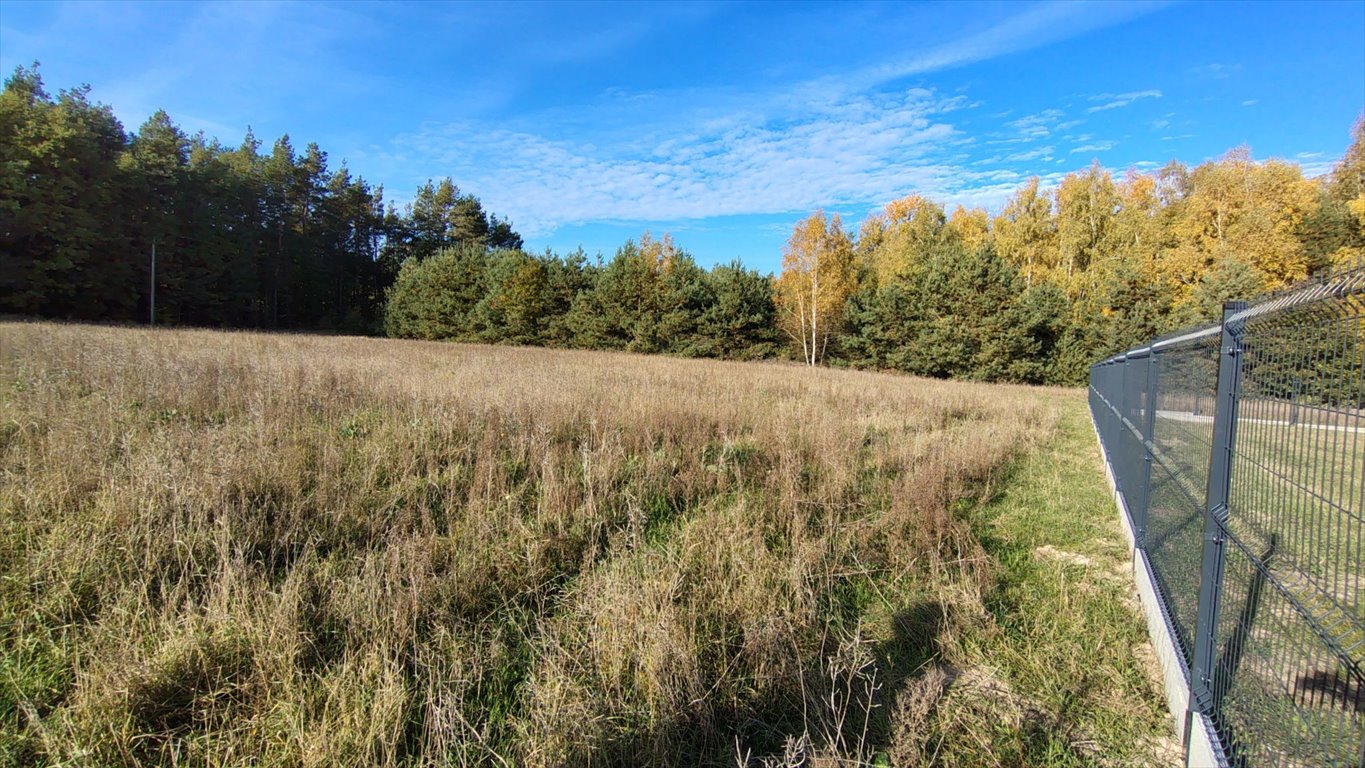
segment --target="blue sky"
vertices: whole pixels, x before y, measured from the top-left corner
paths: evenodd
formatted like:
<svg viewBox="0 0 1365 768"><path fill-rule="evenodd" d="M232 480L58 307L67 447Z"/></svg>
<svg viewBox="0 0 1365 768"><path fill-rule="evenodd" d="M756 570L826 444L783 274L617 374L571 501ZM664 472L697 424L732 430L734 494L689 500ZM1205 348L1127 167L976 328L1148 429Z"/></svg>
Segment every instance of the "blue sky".
<svg viewBox="0 0 1365 768"><path fill-rule="evenodd" d="M236 145L249 125L266 144L287 132L298 147L311 140L401 203L427 178L449 176L522 232L530 248L612 253L627 237L668 231L705 265L740 257L746 264L775 272L793 223L816 208L840 213L851 226L891 199L917 192L946 203L997 207L1032 174L1050 183L1096 159L1113 170L1154 168L1173 157L1194 164L1246 143L1257 157L1282 157L1319 174L1343 153L1352 124L1365 108L1365 3L847 3L372 4L0 3L0 68L38 61L49 90L88 83L131 132L160 106L183 127Z"/></svg>

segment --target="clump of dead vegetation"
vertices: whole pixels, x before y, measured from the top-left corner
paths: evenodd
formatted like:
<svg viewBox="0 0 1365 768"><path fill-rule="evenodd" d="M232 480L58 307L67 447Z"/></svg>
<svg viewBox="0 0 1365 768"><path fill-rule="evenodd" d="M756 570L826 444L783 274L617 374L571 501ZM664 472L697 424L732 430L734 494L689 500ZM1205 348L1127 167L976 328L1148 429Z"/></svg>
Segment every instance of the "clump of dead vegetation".
<svg viewBox="0 0 1365 768"><path fill-rule="evenodd" d="M1028 390L766 364L728 364L609 354L297 336L11 324L0 326L0 622L3 755L20 763L336 765L850 764L922 764L971 751L953 731L967 721L1016 727L1034 713L987 674L951 672L965 638L992 631L982 598L992 587L993 567L964 517L1020 451L1049 433L1054 413Z"/></svg>

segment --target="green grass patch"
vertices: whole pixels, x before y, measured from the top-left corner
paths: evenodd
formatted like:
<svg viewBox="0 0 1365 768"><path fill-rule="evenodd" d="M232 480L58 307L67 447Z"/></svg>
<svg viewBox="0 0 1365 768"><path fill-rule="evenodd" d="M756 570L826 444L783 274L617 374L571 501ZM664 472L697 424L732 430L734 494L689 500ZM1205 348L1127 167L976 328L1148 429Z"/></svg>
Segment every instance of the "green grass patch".
<svg viewBox="0 0 1365 768"><path fill-rule="evenodd" d="M984 599L995 628L963 639L966 654L975 664L995 669L1023 714L1023 727L984 732L977 744L969 740L953 741L953 748L973 747L942 764L1089 765L1165 765L1178 756L1155 670L1146 632L1134 598L1130 558L1105 479L1083 395L1060 395L1063 406L1056 438L1016 464L997 495L973 515L973 530L998 567L996 588Z"/></svg>

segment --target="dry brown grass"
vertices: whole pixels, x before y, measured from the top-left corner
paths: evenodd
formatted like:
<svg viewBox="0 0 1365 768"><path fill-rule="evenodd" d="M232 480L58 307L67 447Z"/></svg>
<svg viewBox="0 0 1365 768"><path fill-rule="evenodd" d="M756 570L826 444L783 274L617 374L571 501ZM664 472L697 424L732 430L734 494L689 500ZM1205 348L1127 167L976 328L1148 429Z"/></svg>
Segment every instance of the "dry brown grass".
<svg viewBox="0 0 1365 768"><path fill-rule="evenodd" d="M8 323L0 326L0 636L5 644L0 733L10 760L111 764L426 765L724 764L796 761L843 766L896 755L911 764L930 759L921 735L946 682L935 663L955 664L959 636L984 622L993 568L962 516L1012 458L1052 429L1054 410L1030 390L768 364L702 362L610 354L341 338Z"/></svg>

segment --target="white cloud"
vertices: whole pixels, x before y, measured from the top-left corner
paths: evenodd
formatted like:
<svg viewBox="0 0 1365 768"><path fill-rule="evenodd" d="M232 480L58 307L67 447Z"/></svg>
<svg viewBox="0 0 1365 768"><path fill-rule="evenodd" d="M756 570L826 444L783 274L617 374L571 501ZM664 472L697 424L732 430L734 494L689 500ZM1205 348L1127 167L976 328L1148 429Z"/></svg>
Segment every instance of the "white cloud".
<svg viewBox="0 0 1365 768"><path fill-rule="evenodd" d="M1007 123L1008 126L1016 130L1018 134L1015 138L1021 140L1029 140L1048 137L1052 130L1051 125L1057 122L1064 114L1058 109L1046 109L1041 112L1016 119Z"/></svg>
<svg viewBox="0 0 1365 768"><path fill-rule="evenodd" d="M976 207L998 212L1010 198L1028 178L1035 176L1039 177L1040 191L1053 191L1068 174L1064 171L1054 171L1046 174L1024 174L1012 172L1003 172L993 183L978 183L971 187L947 194L942 198L946 208L950 209L959 204L969 208Z"/></svg>
<svg viewBox="0 0 1365 768"><path fill-rule="evenodd" d="M990 171L967 171L944 157L944 149L959 133L941 117L951 102L922 90L887 96L864 96L829 102L813 113L716 121L706 125L673 116L668 125L647 127L634 143L595 143L563 139L531 130L505 130L469 122L427 126L397 142L404 150L431 158L483 198L486 206L509 217L523 234L537 238L563 225L597 221L662 221L730 215L799 211L893 199L913 190L938 198L989 176Z"/></svg>
<svg viewBox="0 0 1365 768"><path fill-rule="evenodd" d="M1055 1L1038 4L982 31L953 40L927 52L902 60L869 68L845 79L856 87L862 88L903 78L991 59L1004 55L1030 50L1102 28L1114 25L1151 12L1160 7L1160 3L1092 3Z"/></svg>
<svg viewBox="0 0 1365 768"><path fill-rule="evenodd" d="M1252 99L1248 100L1243 100L1240 105L1246 107L1255 105L1259 103L1259 99Z"/></svg>
<svg viewBox="0 0 1365 768"><path fill-rule="evenodd" d="M900 79L1035 48L1148 13L1157 6L1049 2L1039 4L989 27L901 61L794 84L775 94L724 88L652 94L646 99L616 88L604 91L592 106L593 124L585 124L586 104L509 122L474 119L431 123L395 139L387 154L423 157L425 170L455 177L529 237L542 237L563 226L593 222L673 222L717 216L795 212L882 203L913 191L941 200L967 199L980 189L989 197L996 186L1017 186L1019 174L994 168L1000 161L1052 160L1052 146L974 162L960 153L973 140L955 127L950 113L982 106L963 92L949 97L920 87L885 92ZM1008 122L1006 133L982 144L1024 144L1081 124L1054 108Z"/></svg>
<svg viewBox="0 0 1365 768"><path fill-rule="evenodd" d="M1300 167L1301 171L1306 178L1316 178L1327 174L1333 171L1337 164L1337 161L1327 160L1320 161L1300 163Z"/></svg>
<svg viewBox="0 0 1365 768"><path fill-rule="evenodd" d="M1051 146L1047 146L1032 150L1013 154L1006 157L1004 160L1014 162L1021 162L1040 159L1045 160L1050 160L1055 149Z"/></svg>
<svg viewBox="0 0 1365 768"><path fill-rule="evenodd" d="M1087 112L1091 113L1125 107L1138 100L1150 98L1162 98L1163 94L1160 90L1152 89L1148 90L1117 94L1101 94L1090 97L1090 101L1103 101L1107 103L1088 108Z"/></svg>
<svg viewBox="0 0 1365 768"><path fill-rule="evenodd" d="M1089 152L1103 152L1112 149L1117 143L1113 141L1099 141L1077 147L1071 150L1070 154L1084 153Z"/></svg>
<svg viewBox="0 0 1365 768"><path fill-rule="evenodd" d="M1232 73L1240 73L1241 69L1241 65L1234 65L1230 66L1217 63L1212 63L1207 65L1196 67L1191 70L1192 74L1200 78L1218 80L1227 79Z"/></svg>

